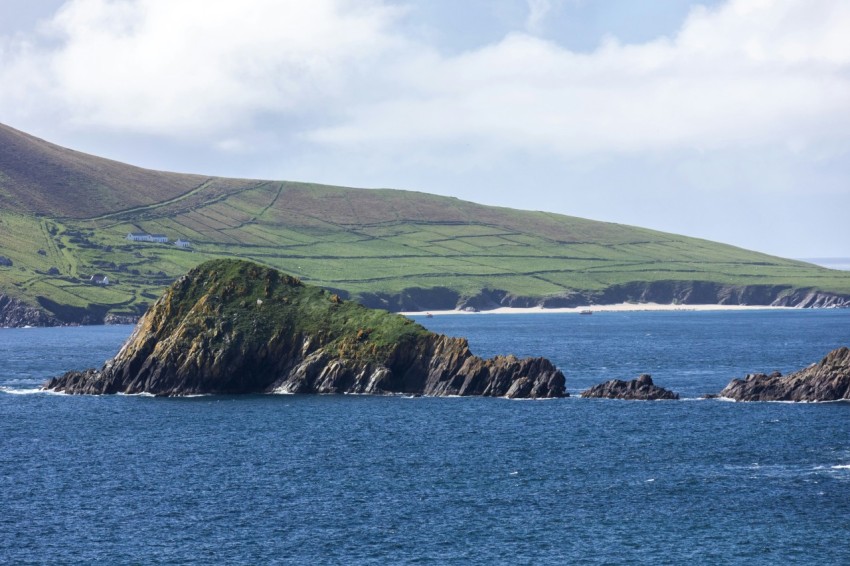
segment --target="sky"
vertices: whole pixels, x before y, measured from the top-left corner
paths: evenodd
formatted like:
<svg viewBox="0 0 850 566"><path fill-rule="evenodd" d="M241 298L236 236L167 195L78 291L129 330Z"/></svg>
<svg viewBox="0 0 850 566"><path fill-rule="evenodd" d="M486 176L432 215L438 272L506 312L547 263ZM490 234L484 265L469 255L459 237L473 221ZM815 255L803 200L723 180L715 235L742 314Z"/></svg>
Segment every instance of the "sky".
<svg viewBox="0 0 850 566"><path fill-rule="evenodd" d="M5 0L0 3L0 122L64 146L149 168L223 176L302 181L368 188L397 188L452 196L486 204L553 212L700 237L786 257L805 258L850 257L850 2L843 0L723 0L644 2L633 0L25 0Z"/></svg>

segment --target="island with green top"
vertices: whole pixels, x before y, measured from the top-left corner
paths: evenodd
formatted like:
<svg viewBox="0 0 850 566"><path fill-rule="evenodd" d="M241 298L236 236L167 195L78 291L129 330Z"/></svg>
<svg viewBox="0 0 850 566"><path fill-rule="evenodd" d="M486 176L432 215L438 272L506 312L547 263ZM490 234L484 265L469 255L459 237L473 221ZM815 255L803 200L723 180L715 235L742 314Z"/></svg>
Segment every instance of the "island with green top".
<svg viewBox="0 0 850 566"><path fill-rule="evenodd" d="M366 307L268 267L245 260L209 260L176 281L141 319L117 355L99 370L71 371L46 383L44 388L73 394L146 393L163 396L216 394L268 393L474 395L519 398L567 397L564 375L548 359L499 356L485 360L471 354L467 340L435 334L404 316Z"/></svg>

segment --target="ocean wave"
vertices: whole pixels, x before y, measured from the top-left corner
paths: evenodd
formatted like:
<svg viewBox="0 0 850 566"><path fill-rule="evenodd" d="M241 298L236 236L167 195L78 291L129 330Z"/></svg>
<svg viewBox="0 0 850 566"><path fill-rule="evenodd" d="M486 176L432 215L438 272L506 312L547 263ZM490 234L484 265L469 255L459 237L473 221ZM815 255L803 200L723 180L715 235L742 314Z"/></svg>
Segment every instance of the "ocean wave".
<svg viewBox="0 0 850 566"><path fill-rule="evenodd" d="M120 396L143 397L154 397L156 396L152 393L147 392L133 393L129 393L119 392L115 394Z"/></svg>
<svg viewBox="0 0 850 566"><path fill-rule="evenodd" d="M40 388L22 388L0 387L0 392L15 395L29 395L38 394L59 395L63 395L64 393L59 392L52 390L48 390Z"/></svg>

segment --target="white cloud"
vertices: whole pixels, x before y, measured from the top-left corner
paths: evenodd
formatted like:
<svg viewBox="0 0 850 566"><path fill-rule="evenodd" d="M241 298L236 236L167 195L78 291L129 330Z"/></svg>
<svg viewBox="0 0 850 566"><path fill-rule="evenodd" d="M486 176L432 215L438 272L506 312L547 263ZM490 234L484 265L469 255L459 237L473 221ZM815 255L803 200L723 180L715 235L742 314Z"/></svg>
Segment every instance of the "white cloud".
<svg viewBox="0 0 850 566"><path fill-rule="evenodd" d="M412 62L413 68L399 74L418 86L413 93L356 107L346 122L316 131L313 138L328 143L351 144L391 143L393 147L433 145L461 141L481 146L549 152L568 156L593 152L663 150L684 148L709 149L775 144L798 148L850 139L850 33L850 3L819 1L736 1L714 11L695 9L677 36L640 45L621 45L612 39L591 54L575 54L547 41L517 32L498 43L458 57Z"/></svg>
<svg viewBox="0 0 850 566"><path fill-rule="evenodd" d="M798 151L850 142L850 2L822 0L734 0L715 10L695 9L677 35L638 45L622 45L612 38L592 53L579 54L519 30L496 43L457 55L442 55L432 46L399 38L396 25L406 12L376 0L243 0L238 3L227 0L69 0L38 39L0 41L0 107L3 115L37 111L37 106L59 109L65 120L87 127L209 140L210 146L245 151L242 133L278 131L279 136L375 154L462 155L467 144L485 157L519 150L565 157L595 153L782 146ZM528 0L527 30L538 29L555 0Z"/></svg>
<svg viewBox="0 0 850 566"><path fill-rule="evenodd" d="M27 84L35 98L48 98L67 107L70 118L78 124L169 135L217 133L267 114L308 112L344 97L349 75L364 71L374 55L392 49L393 39L385 30L399 11L374 2L335 0L245 0L239 3L226 0L70 0L44 30L51 43L39 55L20 50L2 57L4 80L15 67L26 67L28 78L16 84ZM1 86L3 99L20 94Z"/></svg>

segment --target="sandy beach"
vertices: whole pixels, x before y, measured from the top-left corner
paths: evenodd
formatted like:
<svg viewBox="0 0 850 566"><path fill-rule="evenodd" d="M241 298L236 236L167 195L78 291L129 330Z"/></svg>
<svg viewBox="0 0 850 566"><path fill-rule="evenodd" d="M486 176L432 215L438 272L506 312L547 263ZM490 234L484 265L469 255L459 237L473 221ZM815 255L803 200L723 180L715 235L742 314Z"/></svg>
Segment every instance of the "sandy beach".
<svg viewBox="0 0 850 566"><path fill-rule="evenodd" d="M686 305L647 303L621 303L608 305L595 305L565 308L543 308L539 307L525 308L517 308L503 307L485 311L437 310L424 312L401 312L400 314L408 316L449 315L526 314L557 313L568 313L579 314L583 313L614 312L667 311L728 311L769 310L791 309L795 307L783 307L756 305L722 305L716 304L694 305Z"/></svg>

